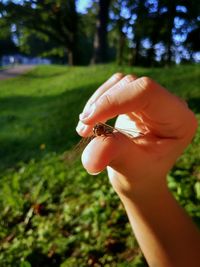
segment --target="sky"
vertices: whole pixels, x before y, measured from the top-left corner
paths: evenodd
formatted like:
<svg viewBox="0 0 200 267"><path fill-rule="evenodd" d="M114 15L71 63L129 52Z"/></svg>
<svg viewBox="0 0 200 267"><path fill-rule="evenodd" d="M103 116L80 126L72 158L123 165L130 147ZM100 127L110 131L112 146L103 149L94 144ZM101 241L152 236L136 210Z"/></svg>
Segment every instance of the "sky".
<svg viewBox="0 0 200 267"><path fill-rule="evenodd" d="M91 1L92 0L78 0L77 3L77 11L81 13L86 13L86 8L90 5Z"/></svg>

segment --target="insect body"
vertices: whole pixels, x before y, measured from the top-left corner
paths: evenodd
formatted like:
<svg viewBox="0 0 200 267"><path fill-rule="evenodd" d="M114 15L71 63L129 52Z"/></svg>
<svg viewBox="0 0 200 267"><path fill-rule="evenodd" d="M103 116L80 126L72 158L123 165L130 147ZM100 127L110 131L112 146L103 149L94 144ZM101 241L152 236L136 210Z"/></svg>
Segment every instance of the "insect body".
<svg viewBox="0 0 200 267"><path fill-rule="evenodd" d="M94 136L106 136L112 134L114 130L114 128L106 124L102 123L98 122L100 123L95 124L95 126L93 128L93 132Z"/></svg>

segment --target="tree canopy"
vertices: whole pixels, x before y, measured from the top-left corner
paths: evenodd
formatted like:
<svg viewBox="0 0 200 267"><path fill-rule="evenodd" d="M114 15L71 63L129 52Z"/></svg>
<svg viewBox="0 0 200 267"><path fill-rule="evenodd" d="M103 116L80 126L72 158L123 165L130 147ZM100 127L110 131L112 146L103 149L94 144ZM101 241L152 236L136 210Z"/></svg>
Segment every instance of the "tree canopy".
<svg viewBox="0 0 200 267"><path fill-rule="evenodd" d="M62 62L71 65L77 64L100 63L115 60L120 64L142 65L151 66L157 64L170 64L176 61L187 60L192 61L200 50L200 44L199 40L200 30L200 5L198 1L180 0L171 1L163 0L136 0L132 1L128 0L93 0L84 14L78 13L76 0L70 0L66 1L62 0L35 0L9 1L0 2L0 25L1 29L0 38L0 54L7 52L13 52L16 48L25 54L45 56L58 59Z"/></svg>

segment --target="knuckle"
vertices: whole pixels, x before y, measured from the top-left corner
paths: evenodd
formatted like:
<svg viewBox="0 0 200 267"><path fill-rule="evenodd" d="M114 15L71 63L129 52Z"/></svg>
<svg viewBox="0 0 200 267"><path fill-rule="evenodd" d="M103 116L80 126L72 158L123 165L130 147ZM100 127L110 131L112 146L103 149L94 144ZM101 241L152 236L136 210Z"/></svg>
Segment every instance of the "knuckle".
<svg viewBox="0 0 200 267"><path fill-rule="evenodd" d="M123 73L118 72L118 73L113 74L111 78L115 81L120 81L123 77L124 76Z"/></svg>
<svg viewBox="0 0 200 267"><path fill-rule="evenodd" d="M127 75L122 79L127 83L131 82L135 80L135 76L134 76L130 74Z"/></svg>
<svg viewBox="0 0 200 267"><path fill-rule="evenodd" d="M144 89L151 89L153 87L154 83L152 79L146 76L144 76L139 79L138 80L140 86Z"/></svg>
<svg viewBox="0 0 200 267"><path fill-rule="evenodd" d="M115 106L115 102L114 98L110 95L109 94L105 94L99 99L98 103L99 101L98 105L102 106L107 109L108 108Z"/></svg>
<svg viewBox="0 0 200 267"><path fill-rule="evenodd" d="M130 74L129 74L125 76L119 81L119 82L118 86L122 87L132 82L136 79L136 77Z"/></svg>

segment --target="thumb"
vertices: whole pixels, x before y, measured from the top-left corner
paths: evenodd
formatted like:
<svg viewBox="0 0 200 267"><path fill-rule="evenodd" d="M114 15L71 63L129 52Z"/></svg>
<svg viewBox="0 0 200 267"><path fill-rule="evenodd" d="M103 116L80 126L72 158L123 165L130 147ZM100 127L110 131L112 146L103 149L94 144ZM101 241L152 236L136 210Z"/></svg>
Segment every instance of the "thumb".
<svg viewBox="0 0 200 267"><path fill-rule="evenodd" d="M118 138L114 134L109 136L103 137L104 136L99 136L93 139L87 146L83 152L82 157L82 163L87 172L94 175L97 174L105 169L113 160L119 156L120 152L120 147Z"/></svg>

